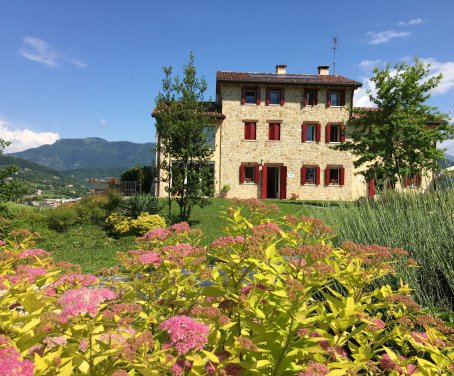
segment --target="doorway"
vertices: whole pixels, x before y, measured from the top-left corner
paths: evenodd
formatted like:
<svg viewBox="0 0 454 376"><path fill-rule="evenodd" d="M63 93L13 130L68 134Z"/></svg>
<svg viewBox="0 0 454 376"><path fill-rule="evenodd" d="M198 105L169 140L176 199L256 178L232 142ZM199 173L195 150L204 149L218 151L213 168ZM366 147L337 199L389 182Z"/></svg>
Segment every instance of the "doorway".
<svg viewBox="0 0 454 376"><path fill-rule="evenodd" d="M279 167L269 166L267 168L267 179L266 183L267 187L267 193L266 198L279 198Z"/></svg>

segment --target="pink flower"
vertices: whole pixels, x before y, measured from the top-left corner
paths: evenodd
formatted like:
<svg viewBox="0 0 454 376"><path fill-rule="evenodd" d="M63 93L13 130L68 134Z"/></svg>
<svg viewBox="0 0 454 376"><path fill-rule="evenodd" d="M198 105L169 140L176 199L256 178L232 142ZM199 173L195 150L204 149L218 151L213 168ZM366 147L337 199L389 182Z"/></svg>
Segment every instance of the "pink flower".
<svg viewBox="0 0 454 376"><path fill-rule="evenodd" d="M36 249L25 249L17 256L21 259L35 257L41 258L47 256L51 255L50 254L42 249L34 248Z"/></svg>
<svg viewBox="0 0 454 376"><path fill-rule="evenodd" d="M183 371L187 370L189 370L192 368L192 364L188 361L186 361L182 359L178 359L174 364L171 369L173 375L176 376L182 376L186 373Z"/></svg>
<svg viewBox="0 0 454 376"><path fill-rule="evenodd" d="M58 301L63 307L62 316L74 316L87 313L94 317L97 314L101 303L107 300L112 300L117 298L117 294L113 291L107 288L91 288L83 287L78 289L72 289L68 290L60 297Z"/></svg>
<svg viewBox="0 0 454 376"><path fill-rule="evenodd" d="M187 354L190 350L195 349L201 350L207 342L209 330L208 326L192 319L186 316L174 316L160 324L160 329L165 329L169 333L170 345L174 346L178 354L181 355Z"/></svg>
<svg viewBox="0 0 454 376"><path fill-rule="evenodd" d="M380 359L380 364L383 370L390 370L388 371L394 370L397 366L397 364L392 360L388 354L384 354Z"/></svg>
<svg viewBox="0 0 454 376"><path fill-rule="evenodd" d="M252 230L255 232L278 233L279 233L282 231L280 227L276 224L272 222L268 222L270 223L264 223L253 227Z"/></svg>
<svg viewBox="0 0 454 376"><path fill-rule="evenodd" d="M2 345L7 344L11 342L11 339L3 335L0 335L0 345Z"/></svg>
<svg viewBox="0 0 454 376"><path fill-rule="evenodd" d="M157 229L153 229L143 235L143 236L136 239L138 241L149 241L164 240L172 234L168 229L158 228Z"/></svg>
<svg viewBox="0 0 454 376"><path fill-rule="evenodd" d="M242 236L227 236L225 237L221 237L213 241L211 244L212 247L220 247L225 248L223 247L233 246L237 244L243 244L245 240L246 239Z"/></svg>
<svg viewBox="0 0 454 376"><path fill-rule="evenodd" d="M70 274L64 275L58 279L55 283L52 284L52 286L58 286L66 283L71 285L75 285L88 286L93 284L97 284L99 282L98 278L93 275L89 274L80 274L72 273L74 274Z"/></svg>
<svg viewBox="0 0 454 376"><path fill-rule="evenodd" d="M180 253L184 256L186 256L192 253L193 249L193 247L189 244L183 243L175 245L162 247L162 251L164 252L175 253Z"/></svg>
<svg viewBox="0 0 454 376"><path fill-rule="evenodd" d="M79 342L79 350L82 352L86 352L88 348L89 344L87 339L81 339Z"/></svg>
<svg viewBox="0 0 454 376"><path fill-rule="evenodd" d="M190 231L190 227L188 223L186 222L181 222L168 227L168 230L174 231L176 233L181 233L188 232Z"/></svg>
<svg viewBox="0 0 454 376"><path fill-rule="evenodd" d="M366 327L371 331L376 331L385 328L385 324L382 320L378 318L375 318L371 320L372 322L372 324L370 324Z"/></svg>
<svg viewBox="0 0 454 376"><path fill-rule="evenodd" d="M160 255L154 252L150 251L139 256L139 259L143 265L153 264L154 265L159 265L161 262Z"/></svg>
<svg viewBox="0 0 454 376"><path fill-rule="evenodd" d="M0 240L0 247L6 245L7 244L4 240Z"/></svg>
<svg viewBox="0 0 454 376"><path fill-rule="evenodd" d="M3 376L33 376L34 372L34 363L29 360L21 360L19 351L15 347L8 347L0 348L0 374Z"/></svg>
<svg viewBox="0 0 454 376"><path fill-rule="evenodd" d="M327 375L329 371L329 370L324 364L312 361L309 361L305 370L300 372L297 376L320 376Z"/></svg>
<svg viewBox="0 0 454 376"><path fill-rule="evenodd" d="M65 336L61 335L62 336L46 337L42 342L50 349L51 349L55 347L67 344L67 339Z"/></svg>

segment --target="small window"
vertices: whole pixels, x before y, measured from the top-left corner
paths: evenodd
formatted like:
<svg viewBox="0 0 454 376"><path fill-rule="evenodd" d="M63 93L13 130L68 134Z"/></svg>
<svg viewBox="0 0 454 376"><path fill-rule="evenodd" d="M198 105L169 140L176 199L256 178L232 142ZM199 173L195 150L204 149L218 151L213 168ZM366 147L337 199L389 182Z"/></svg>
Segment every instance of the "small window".
<svg viewBox="0 0 454 376"><path fill-rule="evenodd" d="M327 166L325 172L325 185L344 185L344 167L340 166Z"/></svg>
<svg viewBox="0 0 454 376"><path fill-rule="evenodd" d="M214 150L216 145L215 142L216 129L215 126L208 126L204 128L204 135L205 133L207 143L210 147L210 148Z"/></svg>
<svg viewBox="0 0 454 376"><path fill-rule="evenodd" d="M244 125L244 140L256 140L256 123L254 122L245 122Z"/></svg>
<svg viewBox="0 0 454 376"><path fill-rule="evenodd" d="M315 91L305 91L304 94L304 105L307 106L313 106L317 104L317 92Z"/></svg>
<svg viewBox="0 0 454 376"><path fill-rule="evenodd" d="M255 163L244 163L240 165L240 184L258 184L259 172L259 165Z"/></svg>
<svg viewBox="0 0 454 376"><path fill-rule="evenodd" d="M280 140L280 123L269 123L269 140Z"/></svg>
<svg viewBox="0 0 454 376"><path fill-rule="evenodd" d="M256 91L255 89L253 90L245 90L245 102L248 104L256 104Z"/></svg>
<svg viewBox="0 0 454 376"><path fill-rule="evenodd" d="M316 125L307 125L306 130L306 141L316 141Z"/></svg>
<svg viewBox="0 0 454 376"><path fill-rule="evenodd" d="M330 92L330 100L331 106L341 106L341 105L340 96L341 98L340 92Z"/></svg>
<svg viewBox="0 0 454 376"><path fill-rule="evenodd" d="M268 93L268 104L275 105L280 105L281 101L281 91L279 90L269 90Z"/></svg>
<svg viewBox="0 0 454 376"><path fill-rule="evenodd" d="M303 165L301 169L301 185L319 185L320 183L320 167L318 166L311 166Z"/></svg>
<svg viewBox="0 0 454 376"><path fill-rule="evenodd" d="M305 175L306 180L306 184L315 184L315 167L306 167L306 177Z"/></svg>
<svg viewBox="0 0 454 376"><path fill-rule="evenodd" d="M345 139L344 126L339 124L327 124L326 127L326 142L329 143L334 143L345 142Z"/></svg>
<svg viewBox="0 0 454 376"><path fill-rule="evenodd" d="M327 105L328 107L332 106L337 107L344 106L345 104L345 91L343 90L328 90L327 93Z"/></svg>

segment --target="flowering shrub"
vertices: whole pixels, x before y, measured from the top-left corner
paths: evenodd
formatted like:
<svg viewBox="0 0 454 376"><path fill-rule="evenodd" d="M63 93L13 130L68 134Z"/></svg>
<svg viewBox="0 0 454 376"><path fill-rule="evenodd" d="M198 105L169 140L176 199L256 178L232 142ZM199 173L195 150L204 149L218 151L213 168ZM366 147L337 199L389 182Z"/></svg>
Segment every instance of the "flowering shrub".
<svg viewBox="0 0 454 376"><path fill-rule="evenodd" d="M424 311L411 297L411 290L403 281L397 290L386 284L374 289L372 284L410 264L405 250L347 243L336 249L330 241L334 232L315 218L288 216L272 223L267 216L277 208L256 200L236 201L227 211L227 234L205 247L200 246L201 234L186 223L151 230L137 240L138 248L119 254L119 265L100 276L84 275L72 265L55 263L46 251L28 248L24 237L20 246L7 242L1 246L0 325L0 374L18 374L163 375L365 375L381 374L400 375L448 375L454 373L454 329L442 320Z"/></svg>
<svg viewBox="0 0 454 376"><path fill-rule="evenodd" d="M112 213L106 220L106 224L107 223L117 232L121 234L132 234L139 235L143 234L152 229L161 228L166 226L165 219L157 214L141 213L137 218L127 217L116 213Z"/></svg>

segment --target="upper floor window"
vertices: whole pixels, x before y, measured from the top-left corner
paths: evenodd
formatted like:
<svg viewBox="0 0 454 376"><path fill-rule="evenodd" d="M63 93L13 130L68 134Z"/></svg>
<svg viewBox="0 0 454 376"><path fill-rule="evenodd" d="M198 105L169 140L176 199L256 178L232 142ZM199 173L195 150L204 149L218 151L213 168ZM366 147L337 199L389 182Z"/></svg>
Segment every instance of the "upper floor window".
<svg viewBox="0 0 454 376"><path fill-rule="evenodd" d="M330 107L335 107L344 106L345 104L345 91L341 90L328 90L327 93L327 106Z"/></svg>
<svg viewBox="0 0 454 376"><path fill-rule="evenodd" d="M244 104L255 104L259 105L260 103L260 89L258 88L243 88L242 91L242 96L241 103Z"/></svg>
<svg viewBox="0 0 454 376"><path fill-rule="evenodd" d="M206 138L207 144L212 148L210 149L215 149L215 140L216 130L215 126L206 126L208 127L204 127L204 133Z"/></svg>
<svg viewBox="0 0 454 376"><path fill-rule="evenodd" d="M280 140L280 123L269 123L269 140Z"/></svg>
<svg viewBox="0 0 454 376"><path fill-rule="evenodd" d="M345 142L345 139L344 126L340 124L327 124L326 127L326 143L334 143Z"/></svg>
<svg viewBox="0 0 454 376"><path fill-rule="evenodd" d="M302 142L320 142L320 124L303 124L302 127Z"/></svg>
<svg viewBox="0 0 454 376"><path fill-rule="evenodd" d="M256 123L254 122L245 122L244 125L244 140L256 140Z"/></svg>
<svg viewBox="0 0 454 376"><path fill-rule="evenodd" d="M312 106L317 105L317 91L315 90L305 90L303 95L304 105L305 106Z"/></svg>
<svg viewBox="0 0 454 376"><path fill-rule="evenodd" d="M267 89L266 96L267 94L266 103L268 105L282 105L285 103L283 90L279 89Z"/></svg>

